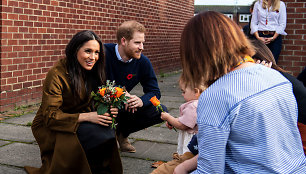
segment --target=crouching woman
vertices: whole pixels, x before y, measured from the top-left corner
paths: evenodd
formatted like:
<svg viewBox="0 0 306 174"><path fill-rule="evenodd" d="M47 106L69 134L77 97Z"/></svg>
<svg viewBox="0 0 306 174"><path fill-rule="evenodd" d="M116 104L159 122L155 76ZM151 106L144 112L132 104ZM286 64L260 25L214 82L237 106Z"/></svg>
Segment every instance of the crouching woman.
<svg viewBox="0 0 306 174"><path fill-rule="evenodd" d="M42 165L40 168L26 166L25 169L30 174L62 173L69 174L114 173L122 173L122 166L113 130L108 125L113 122L110 114L99 115L94 110L90 95L91 91L97 91L99 87L105 82L105 75L104 68L105 64L102 40L93 32L88 30L84 30L75 34L66 47L66 58L60 60L49 71L44 82L41 105L33 121L31 129L40 149ZM118 109L116 108L111 108L111 114L116 116ZM99 137L100 135L105 137Z"/></svg>

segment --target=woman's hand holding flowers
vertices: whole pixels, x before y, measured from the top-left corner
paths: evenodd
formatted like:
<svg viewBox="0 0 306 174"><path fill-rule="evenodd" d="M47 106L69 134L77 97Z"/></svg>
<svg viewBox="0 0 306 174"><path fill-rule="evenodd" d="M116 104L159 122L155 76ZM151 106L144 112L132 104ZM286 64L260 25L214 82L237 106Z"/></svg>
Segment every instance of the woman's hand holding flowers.
<svg viewBox="0 0 306 174"><path fill-rule="evenodd" d="M112 123L112 118L109 113L106 113L102 115L98 115L97 112L90 112L86 113L81 113L79 116L79 120L77 121L82 122L86 121L91 122L97 124L99 124L105 126L110 126L108 125ZM115 111L114 113L116 113Z"/></svg>

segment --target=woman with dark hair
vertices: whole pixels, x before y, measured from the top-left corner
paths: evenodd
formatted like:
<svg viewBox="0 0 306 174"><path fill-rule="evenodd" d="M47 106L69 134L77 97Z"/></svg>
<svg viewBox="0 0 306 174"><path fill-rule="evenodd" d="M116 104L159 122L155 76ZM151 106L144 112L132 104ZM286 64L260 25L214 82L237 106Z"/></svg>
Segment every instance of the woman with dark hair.
<svg viewBox="0 0 306 174"><path fill-rule="evenodd" d="M254 49L244 34L235 22L218 12L208 11L198 14L189 20L182 33L180 51L183 69L182 76L187 82L195 85L202 84L209 87L201 94L198 102L197 115L198 133L197 138L198 146L197 169L191 173L306 173L306 161L299 132L297 126L297 109L291 83L278 72L270 68L256 64L251 57L254 53ZM184 165L195 158L188 160L176 167L175 173L188 173Z"/></svg>
<svg viewBox="0 0 306 174"><path fill-rule="evenodd" d="M306 89L303 84L303 83L293 76L286 71L279 67L274 60L272 52L270 50L265 44L258 40L252 40L251 43L255 46L256 54L252 57L255 59L259 60L263 62L272 62L272 68L278 71L292 83L293 91L293 93L296 99L298 108L298 126L301 136L303 144L304 152L306 155Z"/></svg>
<svg viewBox="0 0 306 174"><path fill-rule="evenodd" d="M99 115L94 110L92 101L90 95L91 91L97 91L99 86L105 83L105 74L104 70L105 62L102 40L92 31L88 30L84 30L75 34L68 44L65 51L67 57L58 61L49 71L44 82L43 88L42 103L34 119L31 127L34 136L40 148L42 164L41 168L25 167L26 171L31 174L38 173L44 174L47 173L69 173L73 174L108 173L122 173L122 166L115 137L111 138L104 142L100 139L95 137L96 131L103 130L111 133L109 125L113 121L109 114ZM119 112L117 108L112 108L110 113L115 115ZM103 134L106 132L102 131L98 134ZM90 140L85 138L90 136Z"/></svg>

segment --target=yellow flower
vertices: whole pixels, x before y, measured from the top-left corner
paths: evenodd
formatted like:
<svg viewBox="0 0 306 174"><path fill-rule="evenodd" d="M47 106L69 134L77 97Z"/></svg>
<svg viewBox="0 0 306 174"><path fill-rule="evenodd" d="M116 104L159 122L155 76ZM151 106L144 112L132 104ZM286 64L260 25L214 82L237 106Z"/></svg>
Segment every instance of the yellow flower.
<svg viewBox="0 0 306 174"><path fill-rule="evenodd" d="M159 106L160 105L160 101L155 97L157 96L155 96L150 99L151 103L155 106Z"/></svg>
<svg viewBox="0 0 306 174"><path fill-rule="evenodd" d="M105 92L106 88L103 88L99 90L100 95L103 97L105 94Z"/></svg>
<svg viewBox="0 0 306 174"><path fill-rule="evenodd" d="M119 98L123 93L123 89L118 87L114 88L116 89L116 97Z"/></svg>

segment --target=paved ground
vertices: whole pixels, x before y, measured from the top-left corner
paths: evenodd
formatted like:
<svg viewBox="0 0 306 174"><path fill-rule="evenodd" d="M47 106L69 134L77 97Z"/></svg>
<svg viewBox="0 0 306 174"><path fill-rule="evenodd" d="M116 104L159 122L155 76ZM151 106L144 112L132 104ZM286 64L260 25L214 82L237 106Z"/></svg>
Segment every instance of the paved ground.
<svg viewBox="0 0 306 174"><path fill-rule="evenodd" d="M0 174L26 174L22 167L26 165L38 167L41 165L39 149L32 134L31 129L28 125L33 119L36 113L29 113L31 114L26 114L19 117L9 118L0 121ZM130 135L130 140L136 148L137 152L135 153L121 153L124 171L125 174L149 174L153 169L151 166L152 162L160 160L165 161L171 161L172 153L176 152L177 136L177 132L167 129L164 124L159 124ZM184 101L177 83L180 73L181 72L174 72L158 78L159 84L162 94L161 103L167 106L169 111L173 115L178 116L178 108ZM130 93L134 94L141 95L142 91L140 87L137 87Z"/></svg>

